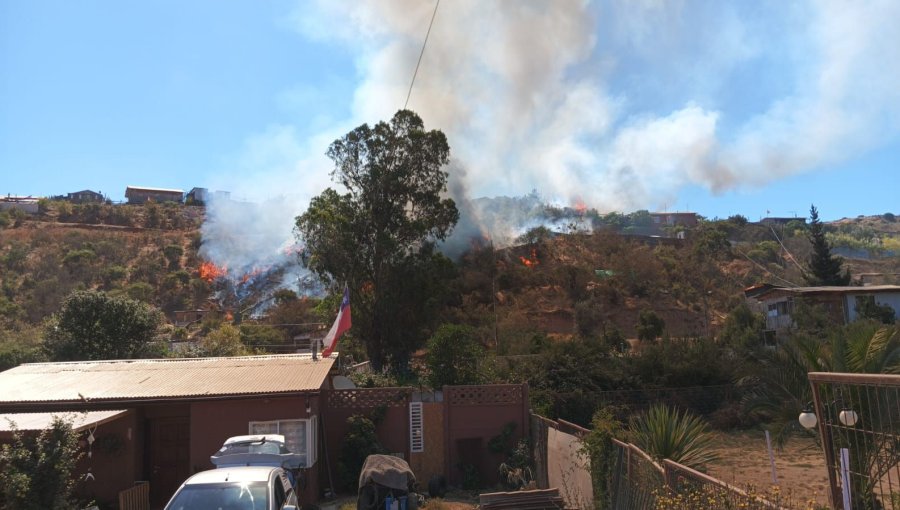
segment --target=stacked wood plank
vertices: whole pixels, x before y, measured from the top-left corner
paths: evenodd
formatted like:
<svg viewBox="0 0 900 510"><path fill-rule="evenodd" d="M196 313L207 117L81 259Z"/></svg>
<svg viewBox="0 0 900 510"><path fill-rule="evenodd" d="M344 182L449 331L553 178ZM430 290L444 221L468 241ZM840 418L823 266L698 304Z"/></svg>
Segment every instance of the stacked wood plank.
<svg viewBox="0 0 900 510"><path fill-rule="evenodd" d="M514 492L501 492L481 494L479 500L481 510L557 510L565 508L565 504L556 487L550 489L518 491Z"/></svg>

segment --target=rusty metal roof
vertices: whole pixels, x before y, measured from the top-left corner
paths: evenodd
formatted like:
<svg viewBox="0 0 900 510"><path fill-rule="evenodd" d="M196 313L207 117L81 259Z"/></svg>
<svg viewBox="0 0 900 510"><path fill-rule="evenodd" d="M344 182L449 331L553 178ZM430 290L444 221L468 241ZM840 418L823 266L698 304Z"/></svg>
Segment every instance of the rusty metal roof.
<svg viewBox="0 0 900 510"><path fill-rule="evenodd" d="M54 418L58 417L70 423L75 431L80 431L115 420L129 412L125 410L111 410L109 411L72 412L42 413L20 413L0 414L0 432L8 432L13 430L28 431L43 430L50 427Z"/></svg>
<svg viewBox="0 0 900 510"><path fill-rule="evenodd" d="M320 390L334 362L333 357L312 361L310 354L283 355L210 358L100 361L25 364L0 373L0 404L51 402L91 403L142 400L173 399L201 399L208 397L293 393Z"/></svg>

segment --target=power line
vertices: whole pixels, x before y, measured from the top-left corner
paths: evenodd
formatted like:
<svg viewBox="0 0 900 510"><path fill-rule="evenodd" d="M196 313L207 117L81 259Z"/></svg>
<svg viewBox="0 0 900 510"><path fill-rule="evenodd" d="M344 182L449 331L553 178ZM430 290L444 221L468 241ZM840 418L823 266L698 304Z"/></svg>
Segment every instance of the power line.
<svg viewBox="0 0 900 510"><path fill-rule="evenodd" d="M788 255L788 259L796 265L800 271L802 276L808 276L805 270L799 263L790 251L786 247L778 236L774 229L771 225L769 227L773 235L780 245Z"/></svg>
<svg viewBox="0 0 900 510"><path fill-rule="evenodd" d="M436 14L438 7L440 3L440 0L437 0L433 13L419 57L415 69L408 92L408 93L403 109L406 109L410 98L413 87L424 53L430 33Z"/></svg>

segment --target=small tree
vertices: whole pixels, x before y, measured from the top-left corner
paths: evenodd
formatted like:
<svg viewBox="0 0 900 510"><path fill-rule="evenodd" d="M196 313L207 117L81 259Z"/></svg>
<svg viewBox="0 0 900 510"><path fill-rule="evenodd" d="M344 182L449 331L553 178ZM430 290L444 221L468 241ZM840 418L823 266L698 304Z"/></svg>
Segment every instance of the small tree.
<svg viewBox="0 0 900 510"><path fill-rule="evenodd" d="M344 488L353 489L359 476L360 471L368 455L385 453L385 448L379 443L376 431L376 422L369 418L361 415L353 415L347 419L348 428L341 445L340 455L337 467L339 481Z"/></svg>
<svg viewBox="0 0 900 510"><path fill-rule="evenodd" d="M101 291L76 291L65 300L60 311L49 321L45 333L45 347L51 359L61 361L138 358L148 351L162 321L162 314L156 309L144 303L125 298L113 297Z"/></svg>
<svg viewBox="0 0 900 510"><path fill-rule="evenodd" d="M650 310L642 310L639 315L638 323L636 327L638 338L642 341L654 341L662 335L665 328L665 322L654 312Z"/></svg>
<svg viewBox="0 0 900 510"><path fill-rule="evenodd" d="M14 427L12 443L3 445L0 454L0 507L29 510L69 508L73 506L72 493L75 483L73 473L77 462L83 454L78 447L78 435L69 423L57 416L53 420L49 428L41 432L37 437L28 436Z"/></svg>
<svg viewBox="0 0 900 510"><path fill-rule="evenodd" d="M479 382L478 361L484 357L484 349L478 341L473 329L467 326L446 324L441 326L428 343L428 351L426 362L429 372L429 381L434 388L439 388L445 385L454 385L475 384Z"/></svg>
<svg viewBox="0 0 900 510"><path fill-rule="evenodd" d="M168 266L170 270L178 270L180 267L181 258L184 254L184 250L182 246L175 244L164 246L163 252L168 262Z"/></svg>
<svg viewBox="0 0 900 510"><path fill-rule="evenodd" d="M205 337L201 339L199 347L194 354L204 357L223 356L238 356L250 353L241 340L241 331L238 327L228 323L223 323L216 329L210 332Z"/></svg>
<svg viewBox="0 0 900 510"><path fill-rule="evenodd" d="M810 285L819 286L845 286L849 284L851 277L848 269L842 271L843 261L841 257L835 256L831 253L831 247L826 238L824 226L820 221L816 207L812 205L810 211L810 220L808 237L812 247L812 253L808 261L808 273L804 274L804 278Z"/></svg>

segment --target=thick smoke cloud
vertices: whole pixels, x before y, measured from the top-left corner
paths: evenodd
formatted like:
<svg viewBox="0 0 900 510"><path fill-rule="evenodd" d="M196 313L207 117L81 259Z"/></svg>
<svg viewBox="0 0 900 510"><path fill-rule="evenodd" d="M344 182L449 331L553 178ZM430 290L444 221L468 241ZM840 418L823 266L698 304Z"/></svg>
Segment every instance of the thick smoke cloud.
<svg viewBox="0 0 900 510"><path fill-rule="evenodd" d="M900 69L892 64L900 54L900 37L893 36L892 21L900 18L900 3L889 1L819 1L787 7L781 2L728 5L724 2L616 1L590 3L574 0L495 2L457 0L441 3L409 106L423 116L427 125L447 131L455 156L466 169L466 186L476 195L525 194L535 187L544 195L570 204L578 198L601 210L652 208L675 201L679 188L692 183L716 192L761 184L850 158L896 134ZM305 34L343 43L359 53L358 70L362 78L353 100L355 117L368 121L387 118L402 105L434 4L418 0L387 0L370 2L300 4L293 18Z"/></svg>
<svg viewBox="0 0 900 510"><path fill-rule="evenodd" d="M610 0L593 3L576 0L518 0L512 1L448 0L441 3L409 104L431 127L447 132L454 160L450 190L465 215L459 231L509 239L525 225L513 215L487 214L472 198L486 196L523 196L534 190L558 206L581 202L602 212L654 209L675 203L684 186L699 186L715 192L747 188L841 162L897 137L900 104L900 40L893 26L900 17L900 3L893 0L813 0L788 5L780 1L745 2L644 0ZM243 190L248 199L287 195L286 207L264 219L290 225L311 197L328 187L331 163L323 156L328 144L357 125L390 118L403 105L434 5L433 0L377 0L362 2L313 1L298 3L287 22L300 36L345 49L355 55L357 84L344 118L334 120L333 112L315 120L316 134L310 137L291 125L273 126L248 140L234 166L239 171L217 185L222 189Z"/></svg>

